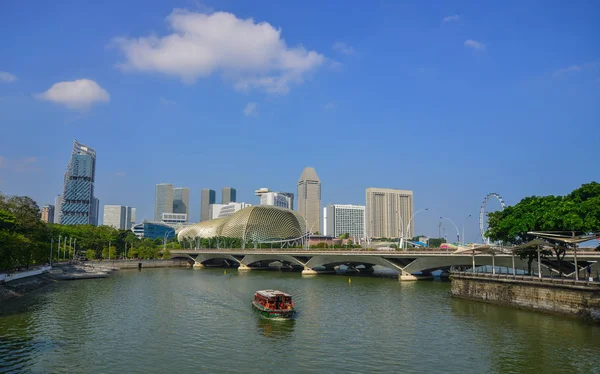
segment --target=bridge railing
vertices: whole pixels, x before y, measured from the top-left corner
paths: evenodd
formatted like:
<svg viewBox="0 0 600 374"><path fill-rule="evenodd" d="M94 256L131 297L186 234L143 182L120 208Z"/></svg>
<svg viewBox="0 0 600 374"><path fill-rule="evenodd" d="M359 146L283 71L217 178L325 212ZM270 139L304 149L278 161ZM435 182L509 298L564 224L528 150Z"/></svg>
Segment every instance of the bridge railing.
<svg viewBox="0 0 600 374"><path fill-rule="evenodd" d="M421 255L428 254L432 255L439 254L452 254L452 251L448 251L436 249L434 250L418 251L412 250L406 251L400 250L386 251L382 250L348 249L349 250L316 248L311 250L294 248L260 249L208 249L204 248L202 249L173 249L169 251L172 253L222 253L250 253L254 254L265 253L298 253L315 254L319 253L332 254L361 254L370 255L392 254Z"/></svg>

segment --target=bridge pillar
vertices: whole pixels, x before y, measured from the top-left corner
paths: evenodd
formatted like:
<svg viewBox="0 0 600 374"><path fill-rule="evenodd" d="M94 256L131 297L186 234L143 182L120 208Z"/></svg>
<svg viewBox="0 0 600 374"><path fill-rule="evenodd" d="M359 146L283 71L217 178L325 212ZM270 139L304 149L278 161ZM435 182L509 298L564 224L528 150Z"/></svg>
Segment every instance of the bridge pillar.
<svg viewBox="0 0 600 374"><path fill-rule="evenodd" d="M413 281L431 279L434 277L429 273L424 273L420 275L413 274L403 271L402 272L402 273L398 275L399 282L400 281Z"/></svg>
<svg viewBox="0 0 600 374"><path fill-rule="evenodd" d="M302 271L302 275L316 275L319 273L315 270L310 268L306 268L306 266Z"/></svg>
<svg viewBox="0 0 600 374"><path fill-rule="evenodd" d="M238 266L238 271L247 271L252 270L251 267L248 266L240 263L239 268Z"/></svg>
<svg viewBox="0 0 600 374"><path fill-rule="evenodd" d="M198 262L194 262L193 267L194 268L198 269L205 268L205 267L202 263Z"/></svg>

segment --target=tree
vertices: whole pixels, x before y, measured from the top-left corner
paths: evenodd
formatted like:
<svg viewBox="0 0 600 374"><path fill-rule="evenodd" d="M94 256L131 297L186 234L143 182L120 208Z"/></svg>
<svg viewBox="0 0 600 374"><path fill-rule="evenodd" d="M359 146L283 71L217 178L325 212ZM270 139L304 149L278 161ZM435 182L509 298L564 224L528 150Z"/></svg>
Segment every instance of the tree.
<svg viewBox="0 0 600 374"><path fill-rule="evenodd" d="M437 248L441 247L441 244L446 243L446 240L443 238L430 238L429 241L429 247L433 248Z"/></svg>
<svg viewBox="0 0 600 374"><path fill-rule="evenodd" d="M507 207L503 210L488 213L488 228L486 234L492 241L501 241L508 244L519 245L532 240L536 237L527 232L537 231L596 232L600 230L600 184L593 182L583 185L566 196L533 196L524 198L516 205ZM537 248L526 248L515 252L523 259L528 259L529 269L533 260L537 258ZM562 261L566 253L566 246L555 245L553 251L558 263L558 270L562 274ZM540 254L545 257L551 255L549 251L544 251Z"/></svg>

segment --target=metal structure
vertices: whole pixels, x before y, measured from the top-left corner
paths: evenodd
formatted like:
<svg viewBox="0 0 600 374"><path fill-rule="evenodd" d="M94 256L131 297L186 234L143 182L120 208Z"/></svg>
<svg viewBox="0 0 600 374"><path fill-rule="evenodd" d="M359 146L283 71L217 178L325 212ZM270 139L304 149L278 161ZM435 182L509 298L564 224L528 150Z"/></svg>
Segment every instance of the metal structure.
<svg viewBox="0 0 600 374"><path fill-rule="evenodd" d="M485 236L485 221L484 223L485 215L485 207L490 198L496 198L499 202L503 210L506 206L502 198L499 194L495 193L489 193L485 198L482 203L480 211L479 222L481 236L484 243L487 242L489 245L489 240L490 239Z"/></svg>
<svg viewBox="0 0 600 374"><path fill-rule="evenodd" d="M305 220L295 212L291 210L273 206L260 206L251 206L240 210L230 216L202 222L181 228L177 230L177 237L179 241L201 237L205 238L220 237L236 238L259 243L279 242L289 240L298 240L298 232L302 238L306 233Z"/></svg>

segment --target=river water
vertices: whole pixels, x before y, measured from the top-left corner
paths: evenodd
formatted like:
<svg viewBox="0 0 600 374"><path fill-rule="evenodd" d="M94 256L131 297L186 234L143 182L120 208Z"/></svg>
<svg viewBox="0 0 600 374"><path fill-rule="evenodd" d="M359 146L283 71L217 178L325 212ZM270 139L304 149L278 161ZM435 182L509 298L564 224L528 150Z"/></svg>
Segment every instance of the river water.
<svg viewBox="0 0 600 374"><path fill-rule="evenodd" d="M518 372L537 373L600 373L600 326L573 319L456 299L449 297L449 283L436 281L401 282L389 277L353 277L329 275L304 277L297 273L266 271L239 272L235 270L199 269L165 269L122 270L105 279L59 282L9 304L0 306L0 372L67 373L190 373L194 372L327 373L419 373L432 371L454 373ZM293 294L299 312L294 321L275 321L262 319L250 308L254 290L276 288Z"/></svg>

